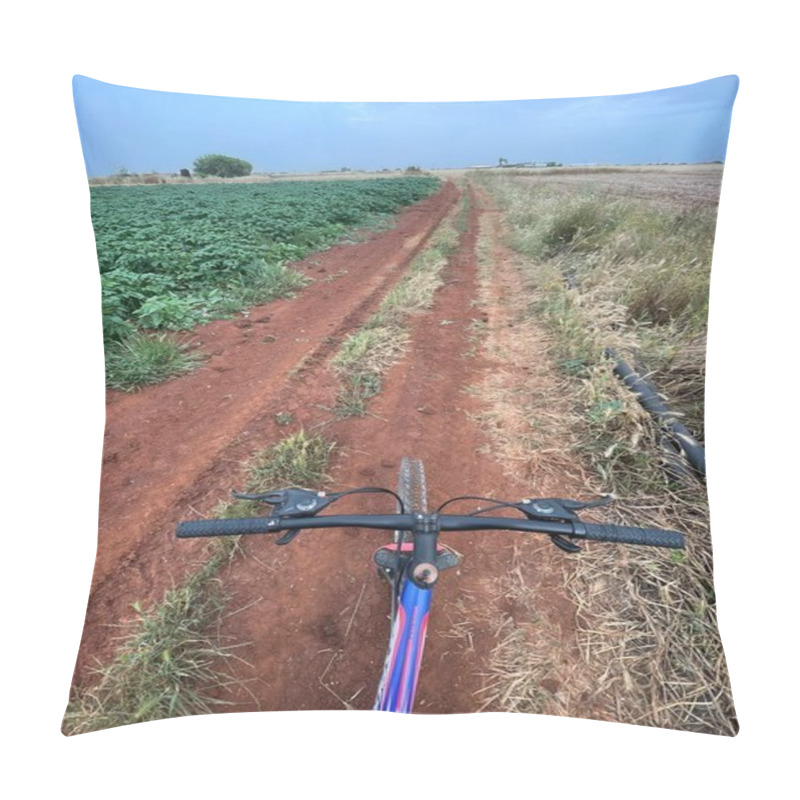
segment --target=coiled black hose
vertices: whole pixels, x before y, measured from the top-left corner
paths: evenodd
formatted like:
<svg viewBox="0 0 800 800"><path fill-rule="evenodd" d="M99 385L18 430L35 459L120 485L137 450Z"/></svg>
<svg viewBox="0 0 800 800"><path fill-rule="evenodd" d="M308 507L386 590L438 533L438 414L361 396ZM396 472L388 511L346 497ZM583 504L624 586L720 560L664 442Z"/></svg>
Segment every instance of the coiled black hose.
<svg viewBox="0 0 800 800"><path fill-rule="evenodd" d="M683 454L698 474L705 478L706 472L705 449L694 438L688 429L676 417L665 404L654 386L643 378L611 348L606 348L606 356L615 362L614 373L620 377L626 385L636 393L640 403L666 431L670 440Z"/></svg>

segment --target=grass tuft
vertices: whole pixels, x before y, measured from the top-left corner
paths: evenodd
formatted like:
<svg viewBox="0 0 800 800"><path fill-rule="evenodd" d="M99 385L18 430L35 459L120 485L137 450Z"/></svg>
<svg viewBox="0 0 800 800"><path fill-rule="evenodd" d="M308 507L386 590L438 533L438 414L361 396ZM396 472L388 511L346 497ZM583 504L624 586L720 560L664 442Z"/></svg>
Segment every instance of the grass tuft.
<svg viewBox="0 0 800 800"><path fill-rule="evenodd" d="M687 533L688 550L673 554L652 548L593 546L574 561L575 570L570 577L569 590L578 608L579 638L584 657L594 674L603 676L595 691L615 703L619 721L734 737L738 728L727 669L718 629L714 595L710 537L707 519L697 514L705 500L684 489L678 492L619 500L610 521L617 522L634 519L643 527L673 527Z"/></svg>
<svg viewBox="0 0 800 800"><path fill-rule="evenodd" d="M136 332L119 343L106 343L106 384L110 388L126 391L131 391L142 386L160 382L194 370L202 360L199 354L189 352L187 346L179 342L174 336L164 333L150 333Z"/></svg>
<svg viewBox="0 0 800 800"><path fill-rule="evenodd" d="M332 362L332 369L341 382L341 389L337 398L336 412L341 416L362 416L366 411L366 404L369 399L379 393L381 386L381 377L400 356L407 346L408 336L406 331L394 325L384 324L366 327L350 335L344 342Z"/></svg>
<svg viewBox="0 0 800 800"><path fill-rule="evenodd" d="M272 263L264 261L255 261L241 276L236 284L230 288L224 311L232 310L232 306L239 310L254 305L262 304L277 299L289 297L309 283L309 279L296 270L287 267L280 263Z"/></svg>
<svg viewBox="0 0 800 800"><path fill-rule="evenodd" d="M72 735L140 722L172 717L209 713L226 703L212 695L232 682L224 668L226 661L234 657L230 648L222 646L217 631L223 613L225 598L215 572L230 558L232 543L212 547L212 557L180 586L166 592L163 601L149 609L144 609L137 603L132 606L138 615L113 660L95 671L97 682L89 688L75 692L64 717L62 730L65 735Z"/></svg>
<svg viewBox="0 0 800 800"><path fill-rule="evenodd" d="M249 480L247 490L253 492L265 492L289 486L314 487L322 483L327 477L326 472L331 454L335 448L335 444L318 435L312 435L300 430L257 455L249 465Z"/></svg>
<svg viewBox="0 0 800 800"><path fill-rule="evenodd" d="M549 606L525 579L527 565L521 547L515 544L512 565L508 573L493 582L496 597L491 604L492 608L510 607L510 612L496 612L493 622L494 636L498 640L489 657L487 679L480 693L484 701L479 710L500 711L520 713L566 713L562 693L553 691L554 686L565 680L562 667L564 643L558 625L541 612Z"/></svg>
<svg viewBox="0 0 800 800"><path fill-rule="evenodd" d="M380 392L383 374L402 356L408 341L408 318L427 309L432 305L435 293L442 284L441 273L458 246L459 236L457 228L458 221L446 220L435 232L429 245L412 261L408 274L387 294L375 315L359 330L349 336L344 342L332 362L332 368L341 385L336 402L335 410L340 417L362 416L366 413L368 401Z"/></svg>

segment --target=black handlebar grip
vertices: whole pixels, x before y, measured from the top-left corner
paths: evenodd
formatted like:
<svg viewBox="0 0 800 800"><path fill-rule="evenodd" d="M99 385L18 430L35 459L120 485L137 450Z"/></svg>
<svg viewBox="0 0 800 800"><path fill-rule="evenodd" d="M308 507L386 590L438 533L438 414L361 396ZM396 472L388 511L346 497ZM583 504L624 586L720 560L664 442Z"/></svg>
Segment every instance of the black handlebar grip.
<svg viewBox="0 0 800 800"><path fill-rule="evenodd" d="M258 518L218 519L185 521L178 524L176 534L178 538L204 537L276 532L277 528L274 524L270 527L268 518L259 517Z"/></svg>
<svg viewBox="0 0 800 800"><path fill-rule="evenodd" d="M656 529L646 529L631 527L585 523L586 539L626 544L645 545L680 549L686 545L683 534L675 531Z"/></svg>

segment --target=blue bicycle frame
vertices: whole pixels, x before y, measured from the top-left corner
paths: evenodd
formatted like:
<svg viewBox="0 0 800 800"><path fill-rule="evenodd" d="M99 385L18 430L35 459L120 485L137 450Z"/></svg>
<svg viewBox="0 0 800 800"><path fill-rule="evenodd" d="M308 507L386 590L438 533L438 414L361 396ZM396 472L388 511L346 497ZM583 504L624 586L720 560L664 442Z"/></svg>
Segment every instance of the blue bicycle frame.
<svg viewBox="0 0 800 800"><path fill-rule="evenodd" d="M404 576L396 615L393 623L387 655L375 702L374 709L404 713L411 713L418 681L433 590L420 588Z"/></svg>

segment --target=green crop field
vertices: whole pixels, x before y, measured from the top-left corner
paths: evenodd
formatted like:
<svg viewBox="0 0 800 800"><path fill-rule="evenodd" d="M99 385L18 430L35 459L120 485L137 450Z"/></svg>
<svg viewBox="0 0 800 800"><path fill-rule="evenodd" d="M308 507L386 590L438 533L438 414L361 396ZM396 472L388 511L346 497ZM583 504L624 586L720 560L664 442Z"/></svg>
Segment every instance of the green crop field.
<svg viewBox="0 0 800 800"><path fill-rule="evenodd" d="M226 184L92 187L91 193L92 215L102 282L104 336L108 344L121 341L139 329L186 329L212 318L224 316L245 307L290 294L306 281L301 275L284 267L284 262L300 259L341 239L353 228L368 226L431 194L439 185L438 178L415 176L389 179L259 184Z"/></svg>

